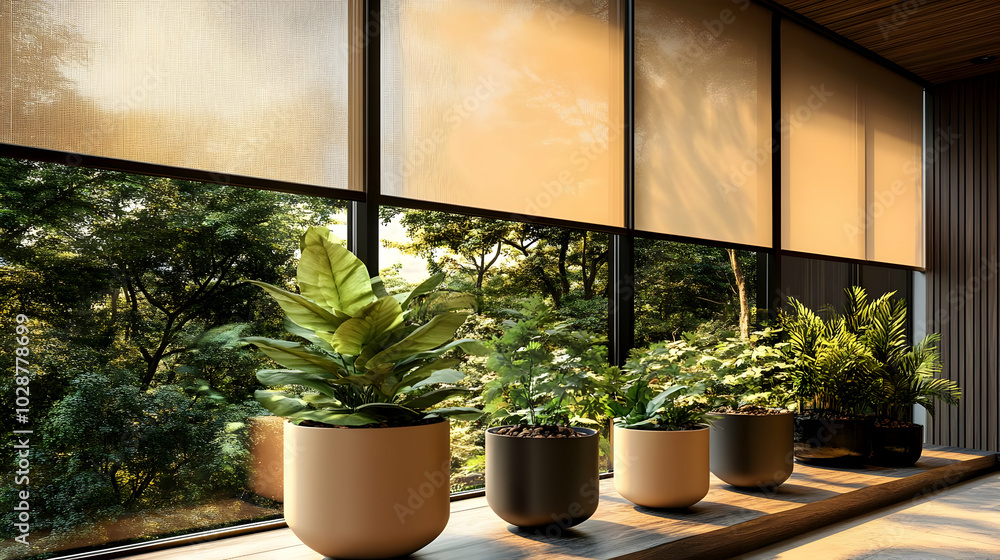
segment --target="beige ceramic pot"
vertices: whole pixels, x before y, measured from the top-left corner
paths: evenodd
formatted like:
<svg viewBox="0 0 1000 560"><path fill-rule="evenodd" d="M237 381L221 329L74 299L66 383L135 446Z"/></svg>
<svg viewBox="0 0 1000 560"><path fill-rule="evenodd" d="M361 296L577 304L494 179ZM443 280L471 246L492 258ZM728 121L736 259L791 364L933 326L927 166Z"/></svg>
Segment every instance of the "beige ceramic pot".
<svg viewBox="0 0 1000 560"><path fill-rule="evenodd" d="M615 488L622 496L638 505L654 508L682 508L695 504L707 495L709 487L709 430L707 426L693 430L668 431L631 429L614 426L614 476Z"/></svg>
<svg viewBox="0 0 1000 560"><path fill-rule="evenodd" d="M249 473L249 489L257 495L279 502L283 501L283 429L284 419L276 416L261 416L248 418L250 466Z"/></svg>
<svg viewBox="0 0 1000 560"><path fill-rule="evenodd" d="M287 524L305 545L322 555L335 558L387 558L412 553L428 544L442 532L448 522L450 507L450 470L449 423L445 421L427 425L398 428L338 428L306 427L285 423L284 441L285 497L284 511Z"/></svg>

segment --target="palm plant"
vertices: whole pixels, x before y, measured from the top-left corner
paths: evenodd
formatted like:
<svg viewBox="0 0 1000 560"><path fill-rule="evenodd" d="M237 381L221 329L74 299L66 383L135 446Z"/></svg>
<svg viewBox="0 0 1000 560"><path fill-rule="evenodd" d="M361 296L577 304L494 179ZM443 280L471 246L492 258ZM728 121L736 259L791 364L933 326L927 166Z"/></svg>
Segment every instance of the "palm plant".
<svg viewBox="0 0 1000 560"><path fill-rule="evenodd" d="M862 336L852 328L853 316L834 316L825 321L796 299L790 297L791 313L782 317L782 326L788 337L794 389L799 401L798 407L800 412L807 410L842 416L862 416L871 409L872 397L878 385L878 363Z"/></svg>
<svg viewBox="0 0 1000 560"><path fill-rule="evenodd" d="M933 417L936 398L948 404L956 404L961 392L953 381L934 378L942 371L937 345L941 335L931 334L912 347L908 343L906 332L907 312L905 301L893 299L895 291L870 301L865 290L859 286L845 289L847 298L843 316L836 315L825 321L796 300L791 299L792 313L783 317L783 325L788 334L791 353L795 360L795 389L801 400L800 408L857 416L872 413L879 419L904 420L913 404L921 404Z"/></svg>
<svg viewBox="0 0 1000 560"><path fill-rule="evenodd" d="M957 404L962 392L954 381L935 378L942 370L937 344L941 340L938 333L929 334L912 347L908 345L906 333L907 308L903 300L892 301L893 292L869 302L865 290L859 287L847 289L848 303L845 315L854 330L862 335L873 356L879 365L878 389L874 395L872 409L877 419L904 421L913 405L922 405L933 418L936 410L935 401L939 399L947 404Z"/></svg>

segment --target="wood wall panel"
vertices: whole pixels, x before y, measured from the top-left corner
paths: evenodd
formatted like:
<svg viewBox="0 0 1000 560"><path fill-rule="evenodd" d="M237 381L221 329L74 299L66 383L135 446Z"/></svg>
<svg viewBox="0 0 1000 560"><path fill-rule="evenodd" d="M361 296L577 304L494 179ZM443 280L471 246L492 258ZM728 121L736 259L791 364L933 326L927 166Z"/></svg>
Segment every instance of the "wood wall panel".
<svg viewBox="0 0 1000 560"><path fill-rule="evenodd" d="M963 399L957 407L941 407L928 432L929 442L1000 452L1000 386L998 307L1000 303L1000 256L998 252L998 220L1000 213L998 166L1000 159L1000 72L938 86L933 95L933 117L930 137L927 210L928 244L927 278L928 332L941 331L944 376L957 381L963 390Z"/></svg>

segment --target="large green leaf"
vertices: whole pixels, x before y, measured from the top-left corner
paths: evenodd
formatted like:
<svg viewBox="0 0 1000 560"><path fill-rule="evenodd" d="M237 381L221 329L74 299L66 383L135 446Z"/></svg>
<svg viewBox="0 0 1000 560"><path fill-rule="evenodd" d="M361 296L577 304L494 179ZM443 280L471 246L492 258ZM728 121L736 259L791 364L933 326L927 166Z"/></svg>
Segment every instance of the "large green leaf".
<svg viewBox="0 0 1000 560"><path fill-rule="evenodd" d="M327 410L323 409L308 409L288 415L288 417L306 420L310 420L336 426L361 426L381 423L379 419L370 415L358 412L352 412L348 409Z"/></svg>
<svg viewBox="0 0 1000 560"><path fill-rule="evenodd" d="M301 295L330 309L336 309L352 316L376 299L367 270L363 262L340 244L339 240L324 227L310 227L302 239L302 253L298 264L297 281Z"/></svg>
<svg viewBox="0 0 1000 560"><path fill-rule="evenodd" d="M407 337L372 357L365 367L372 367L384 363L393 363L403 358L422 352L428 351L444 344L453 338L457 330L464 322L468 315L463 313L446 313L435 316L427 323L415 330Z"/></svg>
<svg viewBox="0 0 1000 560"><path fill-rule="evenodd" d="M320 373L311 373L295 370L271 370L259 370L256 375L257 378L262 384L275 386L288 385L300 385L317 391L322 394L335 399L337 396L333 389L325 380L336 378L333 375L326 372Z"/></svg>
<svg viewBox="0 0 1000 560"><path fill-rule="evenodd" d="M356 411L386 420L390 420L400 424L411 424L419 420L421 416L420 413L405 406L392 403L370 403L358 407Z"/></svg>
<svg viewBox="0 0 1000 560"><path fill-rule="evenodd" d="M308 405L305 401L292 395L281 392L262 390L257 390L254 394L255 398L269 411L278 416L286 417L307 409Z"/></svg>
<svg viewBox="0 0 1000 560"><path fill-rule="evenodd" d="M287 369L319 374L330 373L334 377L341 377L343 373L343 366L326 355L310 349L297 342L286 341L259 337L247 337L242 340L255 345L266 355Z"/></svg>
<svg viewBox="0 0 1000 560"><path fill-rule="evenodd" d="M347 316L338 316L332 311L324 308L313 301L301 295L293 293L263 282L251 281L249 283L263 288L279 305L291 321L298 325L315 331L332 332L346 320Z"/></svg>
<svg viewBox="0 0 1000 560"><path fill-rule="evenodd" d="M449 398L456 396L471 393L469 389L454 387L438 389L420 395L409 398L400 403L403 406L417 410L423 410L439 403Z"/></svg>
<svg viewBox="0 0 1000 560"><path fill-rule="evenodd" d="M415 298L425 294L429 293L435 289L441 284L445 277L444 272L439 272L425 280L409 293L402 298L401 305L405 310L411 301ZM397 299L399 299L399 295L397 295Z"/></svg>
<svg viewBox="0 0 1000 560"><path fill-rule="evenodd" d="M449 369L461 363L461 360L454 358L440 358L423 365L408 373L403 376L393 391L393 394L405 389L408 390L436 382L441 383L453 383L457 381L435 381L427 383L423 383L426 379L436 372L443 370L454 371L454 374L447 375L461 379L465 374Z"/></svg>
<svg viewBox="0 0 1000 560"><path fill-rule="evenodd" d="M455 418L461 420L474 421L479 419L484 415L483 411L475 408L467 407L448 407L429 411L427 416L432 417L436 416L441 417Z"/></svg>
<svg viewBox="0 0 1000 560"><path fill-rule="evenodd" d="M453 384L462 380L466 376L462 372L452 369L440 369L429 374L423 379L411 385L411 389L417 389L435 384Z"/></svg>
<svg viewBox="0 0 1000 560"><path fill-rule="evenodd" d="M342 324L333 335L331 342L336 351L342 354L356 356L361 353L365 346L401 324L403 319L403 314L398 302L393 297L384 297L364 307L356 316Z"/></svg>
<svg viewBox="0 0 1000 560"><path fill-rule="evenodd" d="M286 316L283 320L283 327L290 333L303 338L321 348L330 352L335 352L329 341L332 336L332 332L326 332L320 333L307 328L301 327L292 321Z"/></svg>

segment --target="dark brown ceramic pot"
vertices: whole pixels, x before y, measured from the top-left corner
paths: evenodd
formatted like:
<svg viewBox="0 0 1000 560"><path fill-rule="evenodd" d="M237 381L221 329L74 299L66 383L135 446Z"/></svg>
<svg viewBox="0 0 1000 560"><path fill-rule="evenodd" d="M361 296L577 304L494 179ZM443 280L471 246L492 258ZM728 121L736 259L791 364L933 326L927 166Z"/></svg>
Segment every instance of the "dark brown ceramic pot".
<svg viewBox="0 0 1000 560"><path fill-rule="evenodd" d="M872 447L871 464L879 466L892 467L906 467L913 466L919 459L922 453L923 443L923 426L918 424L911 424L902 426L881 426L875 425L872 430Z"/></svg>
<svg viewBox="0 0 1000 560"><path fill-rule="evenodd" d="M872 421L865 418L828 418L797 415L794 422L794 434L795 458L802 462L819 466L848 467L860 467L867 461L871 451L871 439Z"/></svg>
<svg viewBox="0 0 1000 560"><path fill-rule="evenodd" d="M514 437L496 433L501 427L486 430L486 495L488 503L495 513L510 524L521 527L554 526L558 528L566 528L579 524L593 515L599 503L599 437L595 429L573 428L583 437L547 438Z"/></svg>
<svg viewBox="0 0 1000 560"><path fill-rule="evenodd" d="M711 421L710 446L710 469L715 476L732 486L765 489L777 487L791 476L794 467L793 412L785 412L759 415L731 413L714 413L708 416Z"/></svg>

